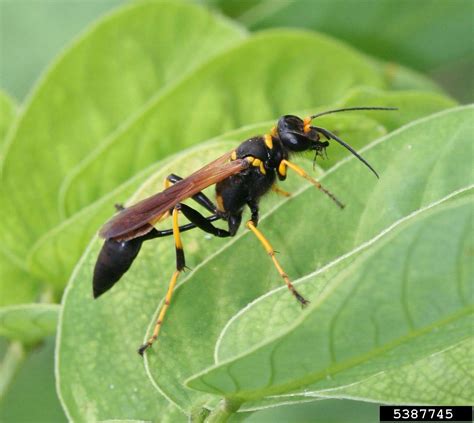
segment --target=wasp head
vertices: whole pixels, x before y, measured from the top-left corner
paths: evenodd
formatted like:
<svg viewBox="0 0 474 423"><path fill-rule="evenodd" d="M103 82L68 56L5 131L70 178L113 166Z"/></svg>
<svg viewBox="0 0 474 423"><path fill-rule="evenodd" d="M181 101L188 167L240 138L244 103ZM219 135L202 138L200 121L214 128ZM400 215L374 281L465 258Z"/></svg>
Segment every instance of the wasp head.
<svg viewBox="0 0 474 423"><path fill-rule="evenodd" d="M279 138L286 149L290 152L299 152L311 150L315 150L317 155L321 155L321 154L329 144L327 141L323 142L320 141L320 133L310 125L311 121L310 118L302 119L293 115L285 115L279 119L276 130Z"/></svg>
<svg viewBox="0 0 474 423"><path fill-rule="evenodd" d="M369 163L362 157L348 144L328 130L321 127L311 125L312 120L318 117L329 114L349 111L374 110L398 110L392 107L363 106L361 107L350 107L326 111L308 117L303 119L293 115L286 115L280 118L277 125L276 132L285 148L290 152L298 152L310 150L316 151L314 161L318 155L323 156L329 144L327 141L321 142L320 135L324 136L326 139L335 141L347 149L363 163L378 177L377 173Z"/></svg>

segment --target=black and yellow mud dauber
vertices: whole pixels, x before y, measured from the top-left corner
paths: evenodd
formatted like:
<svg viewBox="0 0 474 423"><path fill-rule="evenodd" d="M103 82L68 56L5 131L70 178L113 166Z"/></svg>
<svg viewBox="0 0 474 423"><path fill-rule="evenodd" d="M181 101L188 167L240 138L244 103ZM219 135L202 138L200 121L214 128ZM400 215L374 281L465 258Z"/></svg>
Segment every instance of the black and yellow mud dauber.
<svg viewBox="0 0 474 423"><path fill-rule="evenodd" d="M291 292L302 306L309 302L299 294L276 258L274 249L257 226L259 217L259 199L272 189L281 194L289 195L275 185L276 177L281 181L286 179L288 168L309 181L329 197L342 209L344 205L330 192L298 166L288 160L296 152L315 151L314 161L324 154L330 140L334 140L346 148L362 162L378 177L373 167L351 147L333 133L321 127L310 125L315 118L332 113L357 110L397 110L389 107L349 107L319 113L303 119L292 115L286 115L280 118L276 126L267 134L250 138L243 142L235 149L225 154L184 179L171 173L166 179L164 190L128 208L119 208L119 212L101 228L100 234L105 240L94 269L93 286L93 296L97 298L112 287L130 267L140 250L142 243L147 240L168 236L174 236L176 255L176 270L172 276L163 306L160 312L152 336L137 351L142 355L156 339L168 308L178 276L185 269L185 257L180 234L195 227L218 237L230 237L235 235L241 224L244 207L248 206L252 215L246 226L259 240L271 258L277 270ZM210 212L210 216L206 217L181 201L191 198ZM157 230L153 225L171 215L173 228L166 230ZM203 194L202 190L216 184L216 204ZM217 220L227 221L228 229L220 229L212 224ZM180 212L191 222L179 227L178 218Z"/></svg>

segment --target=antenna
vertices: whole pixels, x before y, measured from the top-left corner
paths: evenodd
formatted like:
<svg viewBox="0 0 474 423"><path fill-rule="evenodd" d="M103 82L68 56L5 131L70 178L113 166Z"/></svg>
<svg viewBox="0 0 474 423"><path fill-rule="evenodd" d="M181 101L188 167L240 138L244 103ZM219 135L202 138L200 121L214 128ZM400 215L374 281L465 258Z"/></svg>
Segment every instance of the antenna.
<svg viewBox="0 0 474 423"><path fill-rule="evenodd" d="M348 111L367 110L386 110L384 111L391 110L398 110L398 108L392 107L364 106L360 106L362 107L352 107L337 109L327 111L316 114L311 116L311 120L324 115L335 113Z"/></svg>

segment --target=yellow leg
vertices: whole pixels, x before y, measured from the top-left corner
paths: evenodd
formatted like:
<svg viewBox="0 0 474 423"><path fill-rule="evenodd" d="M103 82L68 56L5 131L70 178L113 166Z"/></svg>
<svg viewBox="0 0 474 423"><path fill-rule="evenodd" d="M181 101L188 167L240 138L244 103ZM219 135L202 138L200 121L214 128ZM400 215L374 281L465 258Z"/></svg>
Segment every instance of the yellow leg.
<svg viewBox="0 0 474 423"><path fill-rule="evenodd" d="M154 327L153 333L146 343L141 346L138 351L140 355L144 354L145 350L149 348L158 337L161 327L170 304L174 289L178 278L185 265L184 253L179 230L178 215L178 208L174 208L172 213L173 227L173 234L175 242L176 254L176 270L173 274L170 281L164 303L161 309L157 320Z"/></svg>
<svg viewBox="0 0 474 423"><path fill-rule="evenodd" d="M291 195L292 194L280 188L277 184L273 184L271 190L272 188L272 191L282 196L286 197L290 197Z"/></svg>
<svg viewBox="0 0 474 423"><path fill-rule="evenodd" d="M284 159L281 163L284 166L288 167L294 171L299 175L304 178L310 182L320 190L331 198L341 209L344 208L344 204L341 203L332 193L322 186L320 182L313 178L309 175L300 167Z"/></svg>
<svg viewBox="0 0 474 423"><path fill-rule="evenodd" d="M289 278L287 274L286 274L278 261L275 256L275 251L269 242L251 220L246 223L247 228L251 230L262 244L266 251L270 256L277 270L280 275L284 280L289 290L302 305L303 306L307 305L309 302L301 295L297 291L294 287Z"/></svg>

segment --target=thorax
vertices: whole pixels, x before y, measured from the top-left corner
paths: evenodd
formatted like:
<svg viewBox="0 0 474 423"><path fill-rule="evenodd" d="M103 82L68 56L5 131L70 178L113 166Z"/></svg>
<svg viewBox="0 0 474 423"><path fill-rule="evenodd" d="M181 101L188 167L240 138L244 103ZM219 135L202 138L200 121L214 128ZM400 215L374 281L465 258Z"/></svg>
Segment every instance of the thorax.
<svg viewBox="0 0 474 423"><path fill-rule="evenodd" d="M276 171L282 159L286 158L286 153L282 146L281 142L278 138L269 135L250 138L239 145L232 154L231 160L247 158L252 161L249 168L238 174L230 177L216 184L216 198L219 211L233 213L240 212L243 207L250 202L258 202L261 196L268 192L275 181L276 175Z"/></svg>

